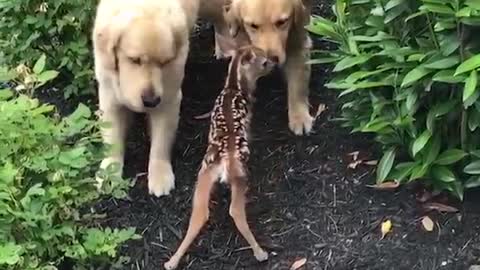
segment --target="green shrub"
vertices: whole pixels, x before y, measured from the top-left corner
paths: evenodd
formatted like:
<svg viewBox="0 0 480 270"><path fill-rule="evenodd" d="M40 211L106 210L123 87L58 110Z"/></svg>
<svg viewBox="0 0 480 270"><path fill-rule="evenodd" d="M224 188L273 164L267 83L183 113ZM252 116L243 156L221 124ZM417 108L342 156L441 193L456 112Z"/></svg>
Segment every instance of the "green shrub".
<svg viewBox="0 0 480 270"><path fill-rule="evenodd" d="M101 173L107 180L99 192L94 185L96 169L105 152L101 144L98 124L92 120L92 113L88 107L81 105L70 116L63 118L55 114L53 106L44 104L23 94L17 95L12 90L0 89L0 269L13 270L53 269L66 260L73 261L77 269L96 263L106 263L107 259L116 257L118 247L127 240L137 237L133 228L123 229L98 228L94 225L102 215L94 211L93 204L99 201L102 194L124 199L129 185L127 181L114 176L115 167L111 167Z"/></svg>
<svg viewBox="0 0 480 270"><path fill-rule="evenodd" d="M66 86L64 93L67 98L72 95L93 93L93 84L92 55L89 42L95 7L97 2L93 0L84 0L26 1L0 0L0 65L16 66L20 63L30 66L43 54L47 55L49 60L48 67L62 71L63 78L73 83Z"/></svg>
<svg viewBox="0 0 480 270"><path fill-rule="evenodd" d="M373 133L386 151L377 168L377 183L394 180L404 183L421 180L439 190L448 190L463 200L464 189L480 186L480 103L477 82L477 73L480 66L480 46L478 34L480 30L480 2L476 0L337 0L334 6L335 21L316 16L308 28L312 33L317 34L337 45L336 49L329 51L317 51L312 63L334 63L334 77L326 86L339 91L339 98L342 103L341 121L355 132Z"/></svg>

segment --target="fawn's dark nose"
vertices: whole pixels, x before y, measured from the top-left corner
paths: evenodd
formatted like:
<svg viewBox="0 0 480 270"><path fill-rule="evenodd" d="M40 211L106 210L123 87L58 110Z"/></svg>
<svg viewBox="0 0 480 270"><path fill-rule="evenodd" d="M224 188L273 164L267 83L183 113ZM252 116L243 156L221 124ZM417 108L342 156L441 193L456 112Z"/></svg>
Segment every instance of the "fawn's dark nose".
<svg viewBox="0 0 480 270"><path fill-rule="evenodd" d="M161 100L160 96L155 95L153 89L146 89L142 95L142 99L143 105L147 108L154 108L160 104Z"/></svg>
<svg viewBox="0 0 480 270"><path fill-rule="evenodd" d="M276 64L279 64L279 57L275 55L271 55L270 57L269 55L269 60Z"/></svg>

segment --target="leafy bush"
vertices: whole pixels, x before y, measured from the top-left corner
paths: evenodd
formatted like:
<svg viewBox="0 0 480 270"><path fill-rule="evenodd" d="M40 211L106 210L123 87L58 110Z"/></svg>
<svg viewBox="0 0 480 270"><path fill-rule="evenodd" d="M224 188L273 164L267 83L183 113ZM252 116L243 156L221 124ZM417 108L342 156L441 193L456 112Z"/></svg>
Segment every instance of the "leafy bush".
<svg viewBox="0 0 480 270"><path fill-rule="evenodd" d="M23 64L18 65L15 69L10 69L6 67L0 68L0 83L12 83L16 85L15 90L18 92L25 92L25 94L29 96L33 96L35 90L44 85L58 76L58 72L54 70L45 70L46 60L46 55L42 54L39 59L35 63L33 70Z"/></svg>
<svg viewBox="0 0 480 270"><path fill-rule="evenodd" d="M101 215L89 208L104 195L109 195L119 198L125 197L129 183L113 175L115 168L111 167L102 173L106 181L99 192L94 185L97 165L104 155L103 149L99 147L101 140L97 123L91 120L92 114L88 107L81 105L70 116L63 118L54 113L54 106L43 104L25 95L15 96L12 90L4 89L0 91L0 268L10 270L57 269L57 266L66 260L73 260L77 268L97 262L103 262L106 258L115 257L118 246L131 238L137 238L133 228L123 230L106 228L99 229L93 224Z"/></svg>
<svg viewBox="0 0 480 270"><path fill-rule="evenodd" d="M345 126L353 128L353 132L368 132L376 135L376 140L382 144L385 152L377 167L377 183L394 180L404 183L421 180L439 190L448 190L463 200L464 189L480 186L480 103L477 82L477 73L480 66L480 43L477 34L480 30L480 2L476 0L337 0L334 6L335 22L321 17L315 17L308 29L337 45L337 49L330 51L317 51L312 63L333 63L334 78L325 86L338 90L342 106L341 118Z"/></svg>
<svg viewBox="0 0 480 270"><path fill-rule="evenodd" d="M64 92L67 98L73 94L84 94L93 92L93 85L92 56L89 43L90 31L92 26L96 1L92 0L82 1L78 0L24 1L0 0L0 65L15 66L20 63L30 66L43 54L47 55L50 61L48 67L63 71L62 74L74 83L67 86Z"/></svg>

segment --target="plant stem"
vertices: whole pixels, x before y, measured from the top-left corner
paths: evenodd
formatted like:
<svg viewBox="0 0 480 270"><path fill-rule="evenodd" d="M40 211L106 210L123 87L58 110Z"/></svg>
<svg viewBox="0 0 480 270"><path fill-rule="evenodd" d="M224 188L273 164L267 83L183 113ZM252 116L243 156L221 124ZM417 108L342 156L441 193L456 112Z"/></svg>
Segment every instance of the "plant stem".
<svg viewBox="0 0 480 270"><path fill-rule="evenodd" d="M461 123L461 131L460 129L461 144L462 150L467 151L467 113L466 109L464 109L462 110Z"/></svg>
<svg viewBox="0 0 480 270"><path fill-rule="evenodd" d="M461 122L460 131L461 146L463 150L468 150L466 149L467 139L467 111L464 107L462 110ZM460 57L460 61L463 63L465 57L464 50L464 46L463 42L464 36L464 28L461 24L457 18L456 24L457 26L457 36L460 42L459 51Z"/></svg>
<svg viewBox="0 0 480 270"><path fill-rule="evenodd" d="M428 27L433 41L435 45L436 49L440 49L440 46L436 36L432 25L432 21L428 12L426 15L428 22Z"/></svg>

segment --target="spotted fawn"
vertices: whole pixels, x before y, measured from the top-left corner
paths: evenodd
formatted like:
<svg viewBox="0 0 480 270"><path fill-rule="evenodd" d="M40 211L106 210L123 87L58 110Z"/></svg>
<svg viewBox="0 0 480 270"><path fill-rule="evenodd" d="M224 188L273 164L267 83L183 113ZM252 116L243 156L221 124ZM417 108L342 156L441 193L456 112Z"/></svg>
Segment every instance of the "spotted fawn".
<svg viewBox="0 0 480 270"><path fill-rule="evenodd" d="M256 86L257 79L270 73L274 66L273 62L268 59L265 52L252 46L246 46L235 51L229 65L228 74L224 88L217 98L212 112L207 151L202 162L193 199L193 207L188 229L184 239L176 252L165 265L165 269L175 269L183 256L209 218L209 204L211 191L215 183L219 181L230 185L231 193L231 202L229 212L238 230L252 248L255 258L259 261L268 260L268 254L259 245L249 227L246 216L246 194L248 177L247 164L250 152L248 147L249 127L253 97Z"/></svg>

